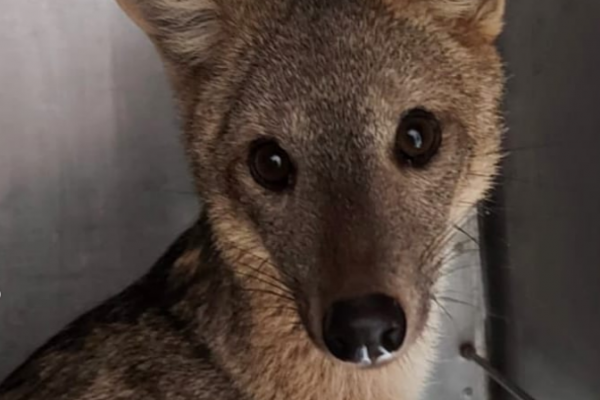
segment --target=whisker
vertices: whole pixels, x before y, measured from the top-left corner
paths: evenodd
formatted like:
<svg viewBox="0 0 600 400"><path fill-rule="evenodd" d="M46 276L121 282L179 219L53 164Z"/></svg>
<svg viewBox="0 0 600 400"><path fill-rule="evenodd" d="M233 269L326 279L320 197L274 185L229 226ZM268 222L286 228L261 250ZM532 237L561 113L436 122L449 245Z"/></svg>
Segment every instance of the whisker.
<svg viewBox="0 0 600 400"><path fill-rule="evenodd" d="M458 230L461 233L469 239L478 246L479 246L479 241L475 238L472 235L462 228L454 224L453 225L454 229Z"/></svg>
<svg viewBox="0 0 600 400"><path fill-rule="evenodd" d="M288 301L293 302L295 302L295 299L293 298L280 293L275 292L263 289L248 288L244 287L239 287L238 289L243 292L256 293L267 295L270 295L277 298Z"/></svg>
<svg viewBox="0 0 600 400"><path fill-rule="evenodd" d="M277 269L277 271L290 280L295 281L298 279L291 275L286 271L277 267L276 265L267 258L261 257L251 252L254 250L261 247L260 245L256 245L255 247L248 250L234 244L227 244L232 248L243 253L243 256L249 256L254 258L261 263L260 269L265 266L269 266ZM274 279L278 279L270 275L269 276Z"/></svg>
<svg viewBox="0 0 600 400"><path fill-rule="evenodd" d="M448 310L437 300L436 296L432 295L430 297L433 302L439 307L454 325L454 328L457 329L456 322Z"/></svg>
<svg viewBox="0 0 600 400"><path fill-rule="evenodd" d="M536 180L530 180L522 178L512 176L501 173L493 176L491 176L484 174L480 174L469 172L467 175L475 177L480 177L488 179L491 178L496 185L508 182L509 183L528 185L530 185L533 187L545 189L555 189L580 190L581 188L577 186L573 185L566 184L546 181Z"/></svg>
<svg viewBox="0 0 600 400"><path fill-rule="evenodd" d="M451 303L470 307L471 308L475 308L477 309L480 308L471 303L461 300L450 297L444 296L436 296L439 300Z"/></svg>
<svg viewBox="0 0 600 400"><path fill-rule="evenodd" d="M439 276L440 277L448 277L454 274L468 269L475 268L481 266L478 264L472 264L468 265L464 265L454 268L451 269L447 271L442 271Z"/></svg>
<svg viewBox="0 0 600 400"><path fill-rule="evenodd" d="M276 282L265 279L262 278L263 274L259 273L256 274L240 272L239 271L235 273L240 276L246 277L265 284L274 289L282 291L286 293L291 294L290 290L280 282Z"/></svg>

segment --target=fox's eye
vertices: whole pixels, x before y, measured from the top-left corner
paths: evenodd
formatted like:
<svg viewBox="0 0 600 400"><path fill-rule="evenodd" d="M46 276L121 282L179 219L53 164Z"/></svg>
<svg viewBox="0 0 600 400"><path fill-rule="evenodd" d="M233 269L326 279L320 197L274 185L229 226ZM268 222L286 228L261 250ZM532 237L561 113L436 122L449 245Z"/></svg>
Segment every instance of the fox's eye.
<svg viewBox="0 0 600 400"><path fill-rule="evenodd" d="M255 181L264 187L272 191L280 192L292 186L295 173L295 169L288 155L275 141L269 140L259 140L251 146L250 154L248 163L251 174Z"/></svg>
<svg viewBox="0 0 600 400"><path fill-rule="evenodd" d="M396 137L395 152L396 156L401 162L414 167L423 167L430 161L437 152L441 144L442 137L440 124L433 114L422 109L413 109L404 115L397 130Z"/></svg>

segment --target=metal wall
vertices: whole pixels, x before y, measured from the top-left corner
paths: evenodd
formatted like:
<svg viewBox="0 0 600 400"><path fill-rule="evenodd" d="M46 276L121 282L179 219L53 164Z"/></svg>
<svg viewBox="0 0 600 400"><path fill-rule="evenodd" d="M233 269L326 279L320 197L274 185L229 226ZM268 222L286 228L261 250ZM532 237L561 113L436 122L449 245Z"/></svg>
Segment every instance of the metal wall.
<svg viewBox="0 0 600 400"><path fill-rule="evenodd" d="M495 199L486 206L488 213L484 237L492 306L492 325L495 343L495 359L507 373L540 400L600 400L600 230L600 2L596 0L508 0L508 21L501 43L509 71L507 110L508 133L505 147L510 154L505 163L503 184Z"/></svg>
<svg viewBox="0 0 600 400"><path fill-rule="evenodd" d="M0 379L30 352L74 317L119 290L147 269L168 245L196 216L196 200L189 193L188 175L182 156L172 104L162 70L154 50L111 0L3 0L0 9L0 293Z"/></svg>

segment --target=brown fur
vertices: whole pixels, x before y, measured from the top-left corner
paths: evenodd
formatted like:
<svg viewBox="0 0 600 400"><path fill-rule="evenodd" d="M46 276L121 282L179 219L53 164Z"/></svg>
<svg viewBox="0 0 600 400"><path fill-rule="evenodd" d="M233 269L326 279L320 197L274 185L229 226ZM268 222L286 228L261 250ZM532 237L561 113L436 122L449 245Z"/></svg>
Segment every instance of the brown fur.
<svg viewBox="0 0 600 400"><path fill-rule="evenodd" d="M78 320L39 351L0 386L0 399L125 399L384 400L417 399L424 385L434 353L438 313L432 305L432 295L454 226L486 194L496 170L501 131L498 110L502 87L501 64L493 43L502 26L504 0L118 0L125 11L149 35L161 53L174 88L184 124L185 144L205 211L197 224L179 239L144 279L104 305ZM398 299L407 313L408 337L397 359L386 366L365 371L329 357L319 333L322 313L333 300L380 291ZM400 115L420 105L435 113L443 126L443 143L438 156L423 170L399 166L390 153ZM281 195L267 192L252 180L245 163L250 142L261 136L275 137L293 157L299 172L293 193Z"/></svg>

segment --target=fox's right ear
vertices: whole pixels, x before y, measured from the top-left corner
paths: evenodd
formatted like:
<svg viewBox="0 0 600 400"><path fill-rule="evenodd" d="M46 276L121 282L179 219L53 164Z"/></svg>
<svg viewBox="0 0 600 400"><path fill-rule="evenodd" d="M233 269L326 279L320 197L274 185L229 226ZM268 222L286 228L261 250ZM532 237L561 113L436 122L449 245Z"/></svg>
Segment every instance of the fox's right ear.
<svg viewBox="0 0 600 400"><path fill-rule="evenodd" d="M198 66L211 58L216 48L217 50L226 38L225 30L227 22L224 10L217 4L218 0L116 0L125 12L152 40L160 52L165 62L181 67L191 67Z"/></svg>
<svg viewBox="0 0 600 400"><path fill-rule="evenodd" d="M501 32L503 27L503 21L506 5L506 0L428 0L437 14L443 17L450 19L460 20L468 27L489 41L494 41Z"/></svg>

